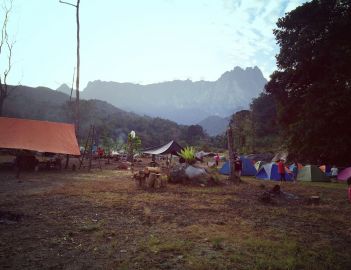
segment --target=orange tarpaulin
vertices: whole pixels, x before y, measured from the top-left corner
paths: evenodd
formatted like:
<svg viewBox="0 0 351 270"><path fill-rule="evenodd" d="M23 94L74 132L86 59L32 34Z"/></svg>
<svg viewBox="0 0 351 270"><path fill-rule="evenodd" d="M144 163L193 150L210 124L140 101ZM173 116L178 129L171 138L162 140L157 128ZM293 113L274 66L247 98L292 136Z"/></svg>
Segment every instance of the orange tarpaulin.
<svg viewBox="0 0 351 270"><path fill-rule="evenodd" d="M52 122L44 121L21 119L14 118L0 117L0 148L30 150L40 152L48 152L61 154L80 155L79 147L76 138L74 125L65 123Z"/></svg>

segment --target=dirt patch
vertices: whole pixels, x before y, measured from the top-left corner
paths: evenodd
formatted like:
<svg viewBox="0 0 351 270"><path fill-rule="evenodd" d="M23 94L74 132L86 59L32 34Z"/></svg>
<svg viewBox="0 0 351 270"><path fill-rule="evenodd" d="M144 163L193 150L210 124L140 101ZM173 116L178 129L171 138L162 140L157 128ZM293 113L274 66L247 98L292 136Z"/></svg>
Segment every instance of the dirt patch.
<svg viewBox="0 0 351 270"><path fill-rule="evenodd" d="M270 181L264 182L246 178L239 186L228 183L222 178L222 185L214 187L201 187L177 185L169 185L161 191L150 191L137 188L129 170L110 169L75 172L44 172L23 174L20 184L11 174L1 175L0 194L0 222L0 264L6 269L46 269L50 268L91 269L336 269L346 269L351 260L345 251L351 248L351 227L350 220L351 208L347 201L346 186L285 183L281 187L284 196L276 198L277 204L267 204L259 201L259 195L272 189L275 183ZM319 205L309 205L305 199L314 195L319 196L321 201Z"/></svg>
<svg viewBox="0 0 351 270"><path fill-rule="evenodd" d="M14 224L21 221L23 219L24 215L20 213L16 213L8 211L1 211L0 209L0 224Z"/></svg>

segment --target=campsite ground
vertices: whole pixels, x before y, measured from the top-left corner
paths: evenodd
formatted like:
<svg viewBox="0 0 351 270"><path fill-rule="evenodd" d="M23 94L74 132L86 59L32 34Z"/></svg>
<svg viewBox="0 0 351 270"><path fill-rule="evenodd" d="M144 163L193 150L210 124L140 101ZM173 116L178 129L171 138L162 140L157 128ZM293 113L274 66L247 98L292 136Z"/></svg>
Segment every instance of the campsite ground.
<svg viewBox="0 0 351 270"><path fill-rule="evenodd" d="M0 264L2 268L21 269L63 268L68 269L349 269L351 262L351 205L347 203L346 185L334 183L284 183L281 188L287 195L271 204L263 203L258 199L263 192L270 189L275 183L268 181L258 181L251 178L244 178L244 182L237 186L225 183L215 187L204 187L169 185L164 190L148 191L136 187L130 171L114 170L98 170L91 172L43 172L23 174L20 182L13 177L13 173L0 173ZM308 198L312 195L319 195L322 202L318 205L308 204Z"/></svg>

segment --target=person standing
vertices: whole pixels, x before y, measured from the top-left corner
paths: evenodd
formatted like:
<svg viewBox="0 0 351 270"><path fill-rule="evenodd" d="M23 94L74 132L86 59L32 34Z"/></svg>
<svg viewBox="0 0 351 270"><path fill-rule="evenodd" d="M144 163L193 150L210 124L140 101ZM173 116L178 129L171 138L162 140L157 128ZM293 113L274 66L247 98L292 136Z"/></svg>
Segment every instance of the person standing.
<svg viewBox="0 0 351 270"><path fill-rule="evenodd" d="M284 181L282 180L286 181L285 176L285 171L284 160L282 159L280 159L278 163L278 172L280 176L280 182Z"/></svg>
<svg viewBox="0 0 351 270"><path fill-rule="evenodd" d="M216 166L218 167L220 158L218 152L217 154L214 159L215 159Z"/></svg>
<svg viewBox="0 0 351 270"><path fill-rule="evenodd" d="M294 180L295 181L297 180L298 168L298 163L295 161L293 164L292 168L292 172Z"/></svg>
<svg viewBox="0 0 351 270"><path fill-rule="evenodd" d="M333 167L331 169L331 180L336 181L338 173L338 167L337 169L335 165L333 165Z"/></svg>
<svg viewBox="0 0 351 270"><path fill-rule="evenodd" d="M235 161L234 168L236 173L239 178L241 177L242 167L242 162L240 158L238 157Z"/></svg>

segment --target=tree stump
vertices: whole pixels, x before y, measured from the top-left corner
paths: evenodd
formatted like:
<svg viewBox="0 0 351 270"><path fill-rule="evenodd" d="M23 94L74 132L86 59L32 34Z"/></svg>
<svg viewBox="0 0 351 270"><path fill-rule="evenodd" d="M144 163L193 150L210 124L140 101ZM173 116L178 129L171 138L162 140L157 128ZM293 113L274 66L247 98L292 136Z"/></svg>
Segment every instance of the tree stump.
<svg viewBox="0 0 351 270"><path fill-rule="evenodd" d="M163 176L161 176L160 180L161 178L161 187L167 187L168 179L169 178L165 175Z"/></svg>
<svg viewBox="0 0 351 270"><path fill-rule="evenodd" d="M156 177L154 181L154 188L156 189L160 189L162 185L162 180L160 176L161 176L160 174L156 174Z"/></svg>
<svg viewBox="0 0 351 270"><path fill-rule="evenodd" d="M146 187L149 188L153 188L155 183L156 177L157 179L157 174L155 173L150 173L148 178L146 180Z"/></svg>

